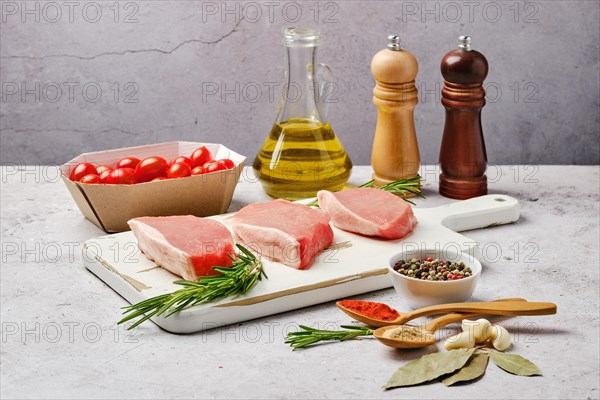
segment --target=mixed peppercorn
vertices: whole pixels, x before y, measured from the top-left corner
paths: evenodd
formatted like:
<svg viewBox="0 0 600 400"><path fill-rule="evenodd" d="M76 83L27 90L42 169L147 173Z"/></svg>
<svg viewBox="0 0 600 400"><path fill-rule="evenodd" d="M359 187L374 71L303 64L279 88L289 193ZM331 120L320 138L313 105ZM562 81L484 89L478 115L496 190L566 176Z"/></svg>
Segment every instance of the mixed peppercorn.
<svg viewBox="0 0 600 400"><path fill-rule="evenodd" d="M408 261L402 260L396 263L393 268L397 272L408 277L416 279L434 281L438 281L457 280L469 277L473 274L472 270L462 262L454 263L447 261L442 261L428 257L424 260L414 258Z"/></svg>

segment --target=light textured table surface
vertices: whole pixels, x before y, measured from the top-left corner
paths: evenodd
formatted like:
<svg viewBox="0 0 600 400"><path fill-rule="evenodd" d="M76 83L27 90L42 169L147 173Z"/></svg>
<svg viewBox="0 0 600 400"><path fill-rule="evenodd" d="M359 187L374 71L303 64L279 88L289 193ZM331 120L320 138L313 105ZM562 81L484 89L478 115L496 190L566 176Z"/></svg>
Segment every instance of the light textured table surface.
<svg viewBox="0 0 600 400"><path fill-rule="evenodd" d="M511 376L490 363L486 375L475 384L447 388L438 383L383 392L381 387L396 369L405 362L435 350L434 346L417 351L396 351L369 339L324 345L295 353L283 343L285 334L301 323L328 329L351 322L332 302L193 335L173 335L148 322L131 334L115 324L126 302L81 265L82 242L104 233L82 217L62 182L57 178L56 167L2 167L1 205L2 245L1 288L1 398L343 398L529 398L599 398L599 167L538 166L489 167L490 193L503 193L518 198L522 205L521 220L516 224L469 232L465 235L481 243L484 270L474 297L480 301L512 296L558 303L558 315L496 319L509 329L515 342L511 351L529 358L541 368L544 377L527 378ZM237 187L230 211L267 198L249 174ZM435 206L452 201L438 195L435 168L423 168L425 200L417 200L417 206ZM406 311L406 304L390 289L359 296L364 299L384 302ZM352 183L366 182L371 170L366 167L355 167Z"/></svg>

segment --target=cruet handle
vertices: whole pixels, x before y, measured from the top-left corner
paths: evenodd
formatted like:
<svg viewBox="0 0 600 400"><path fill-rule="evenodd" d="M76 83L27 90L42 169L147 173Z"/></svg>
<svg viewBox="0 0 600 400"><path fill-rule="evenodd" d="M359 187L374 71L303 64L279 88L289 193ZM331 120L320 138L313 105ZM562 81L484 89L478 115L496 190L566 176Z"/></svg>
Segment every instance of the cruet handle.
<svg viewBox="0 0 600 400"><path fill-rule="evenodd" d="M337 103L337 98L336 97L338 89L333 79L333 75L329 65L322 63L317 63L316 80L316 87L318 91L315 97L317 103L317 107L321 118L321 122L325 123L328 119L328 109L330 103Z"/></svg>

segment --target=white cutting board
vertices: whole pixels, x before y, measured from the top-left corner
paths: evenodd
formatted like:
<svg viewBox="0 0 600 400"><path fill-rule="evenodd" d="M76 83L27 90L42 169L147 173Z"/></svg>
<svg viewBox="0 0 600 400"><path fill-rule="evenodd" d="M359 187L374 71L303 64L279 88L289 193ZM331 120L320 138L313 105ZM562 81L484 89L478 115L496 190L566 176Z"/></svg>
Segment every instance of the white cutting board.
<svg viewBox="0 0 600 400"><path fill-rule="evenodd" d="M261 281L246 295L197 306L166 318L160 317L151 319L165 330L175 333L190 333L253 319L384 288L392 286L386 267L389 259L396 253L404 249L419 247L446 249L460 249L479 258L479 244L456 232L516 222L520 214L520 206L516 199L503 195L488 195L435 208L412 208L419 222L413 233L405 239L392 241L373 239L342 231L334 227L334 248L323 252L309 270L300 271L268 260L263 260L268 279ZM180 278L157 266L138 251L135 236L130 231L91 239L84 244L84 262L86 267L132 304L154 296L174 291L181 287L171 282Z"/></svg>

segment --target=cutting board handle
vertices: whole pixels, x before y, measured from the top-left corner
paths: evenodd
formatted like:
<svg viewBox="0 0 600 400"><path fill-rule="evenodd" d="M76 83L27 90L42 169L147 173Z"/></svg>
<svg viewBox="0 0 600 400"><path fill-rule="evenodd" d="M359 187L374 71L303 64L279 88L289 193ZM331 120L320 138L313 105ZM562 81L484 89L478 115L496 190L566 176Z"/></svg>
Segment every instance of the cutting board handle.
<svg viewBox="0 0 600 400"><path fill-rule="evenodd" d="M492 194L452 203L442 206L430 209L440 221L442 225L454 231L459 232L475 229L485 228L490 226L506 224L515 222L519 219L520 213L520 205L517 199L506 195Z"/></svg>

